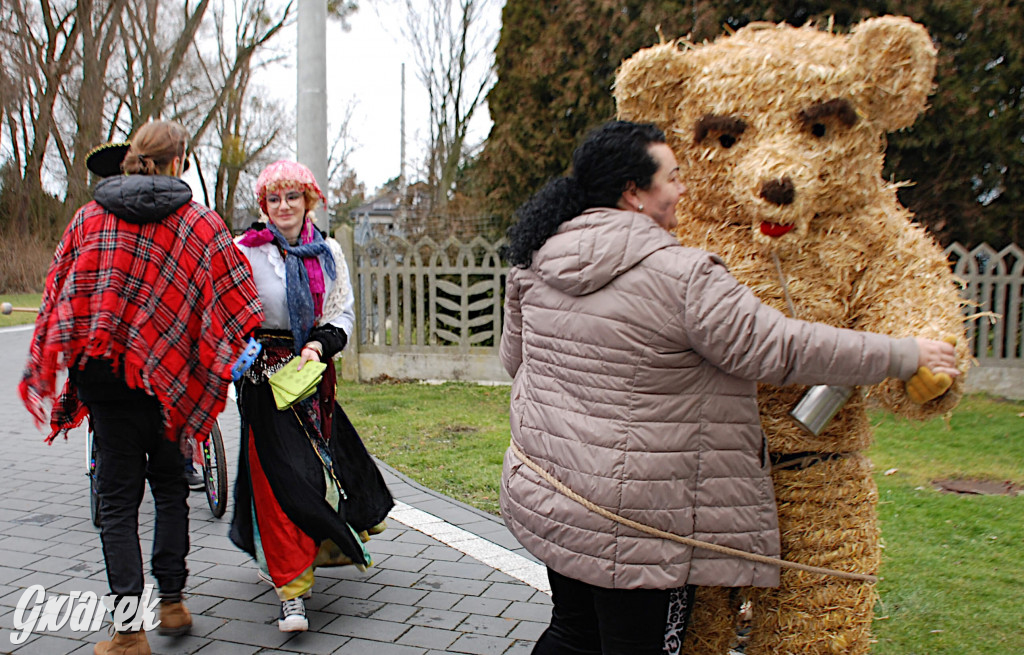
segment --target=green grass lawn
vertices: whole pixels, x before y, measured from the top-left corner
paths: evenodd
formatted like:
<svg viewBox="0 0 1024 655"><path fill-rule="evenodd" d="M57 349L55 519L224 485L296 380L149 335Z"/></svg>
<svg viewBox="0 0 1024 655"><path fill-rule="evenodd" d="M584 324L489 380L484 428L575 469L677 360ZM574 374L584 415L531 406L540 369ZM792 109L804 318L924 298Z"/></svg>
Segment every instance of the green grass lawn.
<svg viewBox="0 0 1024 655"><path fill-rule="evenodd" d="M871 452L880 491L880 512L885 550L874 631L877 641L872 653L884 655L1007 655L1024 653L1021 620L1024 616L1024 496L974 496L940 493L930 486L933 479L963 477L1024 484L1024 403L1011 403L978 395L967 398L949 418L916 424L875 411L877 443ZM372 453L423 485L495 514L502 457L508 442L508 388L452 383L437 386L412 383L365 385L341 382L338 396Z"/></svg>
<svg viewBox="0 0 1024 655"><path fill-rule="evenodd" d="M10 302L13 306L17 307L37 309L41 303L41 294L35 293L28 294L0 294L0 303L5 302ZM0 327L34 323L37 314L30 312L14 312L9 315L4 315L0 314Z"/></svg>

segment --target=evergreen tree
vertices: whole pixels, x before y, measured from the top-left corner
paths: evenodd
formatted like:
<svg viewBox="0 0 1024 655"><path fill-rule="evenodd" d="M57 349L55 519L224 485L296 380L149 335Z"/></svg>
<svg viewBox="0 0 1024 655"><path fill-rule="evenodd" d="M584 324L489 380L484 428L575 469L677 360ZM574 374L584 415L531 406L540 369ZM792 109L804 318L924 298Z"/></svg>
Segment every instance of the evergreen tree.
<svg viewBox="0 0 1024 655"><path fill-rule="evenodd" d="M508 0L503 11L502 28L495 59L498 79L488 96L489 110L494 123L483 152L479 170L493 211L506 226L512 221L514 209L549 179L564 173L574 148L586 130L614 117L615 109L610 89L620 62L639 49L658 42L657 25L667 40L693 31L695 11L703 2L685 3L669 0L568 0L564 2L539 2L535 0ZM700 22L701 39L717 32L717 23Z"/></svg>
<svg viewBox="0 0 1024 655"><path fill-rule="evenodd" d="M548 179L564 173L573 148L587 129L615 116L610 90L618 64L637 50L657 42L657 24L667 40L688 34L696 43L755 21L827 24L831 17L836 31L844 31L867 17L888 14L906 15L926 26L939 49L938 83L929 109L910 129L889 136L886 175L897 181L908 180L915 184L900 190L901 200L944 242L955 240L972 245L984 240L997 247L1024 239L1024 11L1017 0L874 0L860 3L840 2L705 0L657 0L650 2L599 0L569 0L565 2L506 1L502 32L496 52L497 81L488 98L493 126L478 169L492 209L508 224L514 209Z"/></svg>

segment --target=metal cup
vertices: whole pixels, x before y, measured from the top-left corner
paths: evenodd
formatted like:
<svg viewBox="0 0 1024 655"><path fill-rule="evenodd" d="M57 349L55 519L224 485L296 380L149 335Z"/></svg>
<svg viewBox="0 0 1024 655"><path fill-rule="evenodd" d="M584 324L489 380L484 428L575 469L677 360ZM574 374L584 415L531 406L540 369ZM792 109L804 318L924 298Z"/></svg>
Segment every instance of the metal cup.
<svg viewBox="0 0 1024 655"><path fill-rule="evenodd" d="M807 390L790 415L798 424L813 435L818 436L831 419L846 403L853 393L853 387L828 385L816 385Z"/></svg>

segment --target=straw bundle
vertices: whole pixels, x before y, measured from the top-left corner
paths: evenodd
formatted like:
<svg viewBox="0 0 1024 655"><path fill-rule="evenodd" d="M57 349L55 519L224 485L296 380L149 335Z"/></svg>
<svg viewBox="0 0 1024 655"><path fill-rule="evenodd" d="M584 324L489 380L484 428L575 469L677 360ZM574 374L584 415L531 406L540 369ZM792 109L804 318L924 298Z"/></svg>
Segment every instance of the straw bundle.
<svg viewBox="0 0 1024 655"><path fill-rule="evenodd" d="M751 25L710 44L663 43L639 52L621 66L614 89L621 119L655 122L664 130L680 164L680 177L689 189L678 209L680 243L720 254L734 275L768 305L802 319L897 336L956 337L963 371L968 360L958 287L941 250L898 202L895 185L882 180L885 132L909 126L924 109L934 73L935 52L925 29L905 18L885 17L864 21L847 37L807 27ZM807 387L759 385L761 420L773 456L807 453L842 454L808 459L804 465L773 471L785 559L864 573L876 573L880 558L876 512L877 493L867 459L857 453L872 443L865 395L903 416L923 420L955 407L962 393L963 375L946 394L921 406L908 399L903 381L889 381L857 392L818 437L805 432L788 415ZM753 592L754 632L746 653L867 653L875 590L869 585L785 570L779 589ZM693 653L724 653L734 618L729 612L700 610L693 628ZM713 608L724 607L726 590L703 590L699 599Z"/></svg>
<svg viewBox="0 0 1024 655"><path fill-rule="evenodd" d="M692 653L723 653L728 651L737 640L736 627L736 619L740 609L741 599L738 590L718 587L700 587L696 590L694 606L681 652L688 655Z"/></svg>

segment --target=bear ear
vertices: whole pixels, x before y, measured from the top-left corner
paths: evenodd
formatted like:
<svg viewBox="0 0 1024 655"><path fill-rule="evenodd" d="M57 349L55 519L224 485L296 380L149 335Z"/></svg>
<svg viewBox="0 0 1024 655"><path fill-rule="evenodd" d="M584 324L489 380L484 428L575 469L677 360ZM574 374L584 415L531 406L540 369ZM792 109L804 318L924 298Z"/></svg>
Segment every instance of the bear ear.
<svg viewBox="0 0 1024 655"><path fill-rule="evenodd" d="M927 98L933 88L933 81L936 65L936 51L925 28L905 17L885 16L866 20L856 26L849 40L861 89L856 95L860 107L871 121L882 126L885 131L893 131L910 126L925 109Z"/></svg>
<svg viewBox="0 0 1024 655"><path fill-rule="evenodd" d="M687 59L680 50L678 42L668 42L640 50L622 64L617 72L613 88L613 93L616 101L618 118L622 120L654 123L662 129L667 129L677 117L677 108L683 96L682 90L686 80L691 74Z"/></svg>

